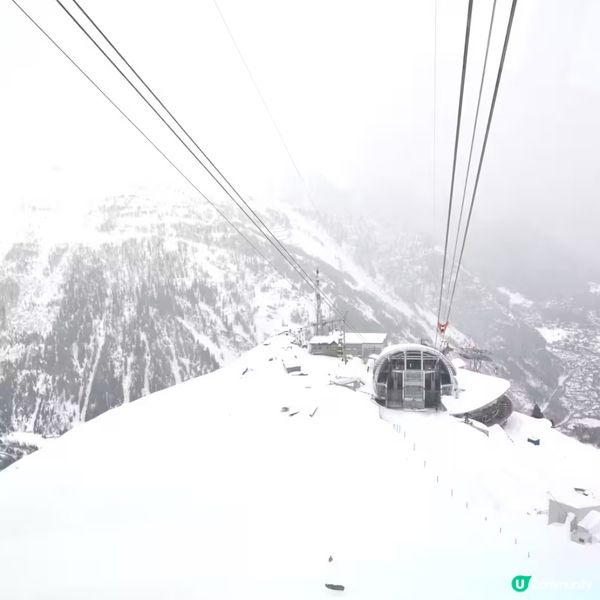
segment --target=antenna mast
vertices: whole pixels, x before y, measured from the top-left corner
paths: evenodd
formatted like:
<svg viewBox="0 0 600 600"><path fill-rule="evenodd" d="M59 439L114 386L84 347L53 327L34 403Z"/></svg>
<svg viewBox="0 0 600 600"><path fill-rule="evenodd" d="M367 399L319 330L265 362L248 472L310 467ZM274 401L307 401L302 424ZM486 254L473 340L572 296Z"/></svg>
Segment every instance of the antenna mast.
<svg viewBox="0 0 600 600"><path fill-rule="evenodd" d="M321 297L320 286L319 269L317 266L316 271L316 279L315 283L316 301L316 330L315 335L320 335L321 331Z"/></svg>

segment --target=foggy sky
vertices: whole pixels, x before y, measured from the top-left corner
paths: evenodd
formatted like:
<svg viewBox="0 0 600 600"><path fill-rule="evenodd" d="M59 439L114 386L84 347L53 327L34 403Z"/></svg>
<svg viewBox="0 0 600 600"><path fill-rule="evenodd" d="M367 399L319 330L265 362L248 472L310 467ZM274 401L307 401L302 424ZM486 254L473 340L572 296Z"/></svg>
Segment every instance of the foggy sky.
<svg viewBox="0 0 600 600"><path fill-rule="evenodd" d="M380 207L397 218L400 229L421 229L440 237L445 223L467 1L437 0L437 134L435 203L433 177L433 79L434 1L220 0L219 4L301 170L310 183L315 202L342 210ZM600 3L589 0L519 0L472 225L474 250L493 256L502 227L533 237L553 250L552 260L560 260L560 253L582 257L600 270L596 254L599 218L600 96ZM187 185L8 1L0 4L0 79L4 92L0 97L0 191L5 211L26 200L79 206L106 195L156 189L187 189ZM257 198L302 194L292 168L211 1L84 0L84 6L243 194ZM215 187L97 53L54 1L23 0L22 4L213 199L219 196ZM459 201L491 7L489 0L475 2L455 202ZM482 115L486 118L510 2L499 0Z"/></svg>

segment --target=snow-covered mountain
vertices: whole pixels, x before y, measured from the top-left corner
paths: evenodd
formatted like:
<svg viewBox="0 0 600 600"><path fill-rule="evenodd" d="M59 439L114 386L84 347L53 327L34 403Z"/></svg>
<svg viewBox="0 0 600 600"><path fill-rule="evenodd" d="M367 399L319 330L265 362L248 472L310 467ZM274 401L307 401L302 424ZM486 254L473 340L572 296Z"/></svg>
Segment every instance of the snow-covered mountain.
<svg viewBox="0 0 600 600"><path fill-rule="evenodd" d="M531 577L527 594L533 598L596 598L600 582L600 545L571 542L568 524L547 525L549 500L572 497L578 488L590 496L600 494L600 451L561 434L547 421L513 413L504 428L478 430L444 412L386 411L371 400L368 386L356 392L330 383L338 375L355 375L369 381L365 365L356 359L345 365L336 358L309 355L283 334L267 341L224 368L114 409L75 429L0 473L3 509L0 513L0 591L2 597L26 600L244 598L387 598L491 600L513 597L512 581L515 576ZM288 374L282 364L300 364L303 373ZM343 591L330 590L326 585L343 586Z"/></svg>
<svg viewBox="0 0 600 600"><path fill-rule="evenodd" d="M184 196L162 199L129 196L111 199L68 223L52 221L58 217L42 211L31 211L29 236L7 246L0 269L0 433L25 432L54 437L108 409L223 366L276 331L306 325L314 316L311 290L304 284L292 285L271 268L210 208ZM400 226L313 215L279 207L261 210L269 225L292 250L308 272L319 266L324 289L357 329L388 332L391 341L414 340L432 336L441 264L441 252L423 237L398 231ZM553 391L562 368L536 328L514 312L502 293L487 286L471 272L463 272L449 338L459 345L474 343L491 351L496 362L483 366L511 380L517 405L525 406L542 401ZM289 279L298 281L294 272L233 212L231 218Z"/></svg>

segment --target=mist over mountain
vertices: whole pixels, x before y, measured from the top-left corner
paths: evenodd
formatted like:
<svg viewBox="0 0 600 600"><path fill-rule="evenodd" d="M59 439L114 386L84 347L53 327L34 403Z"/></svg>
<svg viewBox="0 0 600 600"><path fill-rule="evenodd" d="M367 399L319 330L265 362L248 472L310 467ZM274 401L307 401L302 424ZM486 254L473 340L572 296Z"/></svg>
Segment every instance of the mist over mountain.
<svg viewBox="0 0 600 600"><path fill-rule="evenodd" d="M260 238L249 224L234 221L280 272L269 266L213 211L184 196L175 199L123 196L106 200L57 238L46 225L45 211L31 211L31 223L39 222L28 240L11 245L0 266L1 343L0 354L0 430L5 436L20 432L53 437L111 408L216 369L278 331L306 326L314 320L314 293ZM319 266L324 290L356 330L388 332L390 342L433 338L442 252L426 235L402 232L399 224L278 206L262 212L268 223L310 273ZM592 406L577 395L555 392L568 360L549 350L549 344L537 328L574 320L574 300L555 303L516 302L507 292L516 280L499 287L488 277L480 277L469 266L461 274L448 336L452 346L476 346L488 351L493 360L482 365L483 370L510 379L515 404L529 411L535 402L543 405L547 415L567 426L568 417L594 417ZM579 328L587 326L585 320L575 320ZM598 312L598 303L585 310Z"/></svg>
<svg viewBox="0 0 600 600"><path fill-rule="evenodd" d="M513 222L509 219L499 219L494 221L483 220L479 227L473 228L468 244L468 263L479 273L492 283L519 290L532 299L542 302L553 300L562 300L587 291L590 281L600 280L600 257L589 246L590 239L579 240L575 235L571 240L561 239L538 223L525 221Z"/></svg>

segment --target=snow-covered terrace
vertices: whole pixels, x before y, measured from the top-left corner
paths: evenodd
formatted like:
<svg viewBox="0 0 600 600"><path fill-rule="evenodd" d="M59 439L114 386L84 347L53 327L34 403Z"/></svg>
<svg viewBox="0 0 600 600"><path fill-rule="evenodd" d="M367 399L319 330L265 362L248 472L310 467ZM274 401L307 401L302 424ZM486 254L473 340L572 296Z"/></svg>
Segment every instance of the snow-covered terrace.
<svg viewBox="0 0 600 600"><path fill-rule="evenodd" d="M508 392L510 388L510 382L502 378L488 375L462 368L456 369L456 378L458 387L457 391L458 393L457 397L446 395L442 396L442 402L447 411L453 415L460 415L473 412L486 407Z"/></svg>

